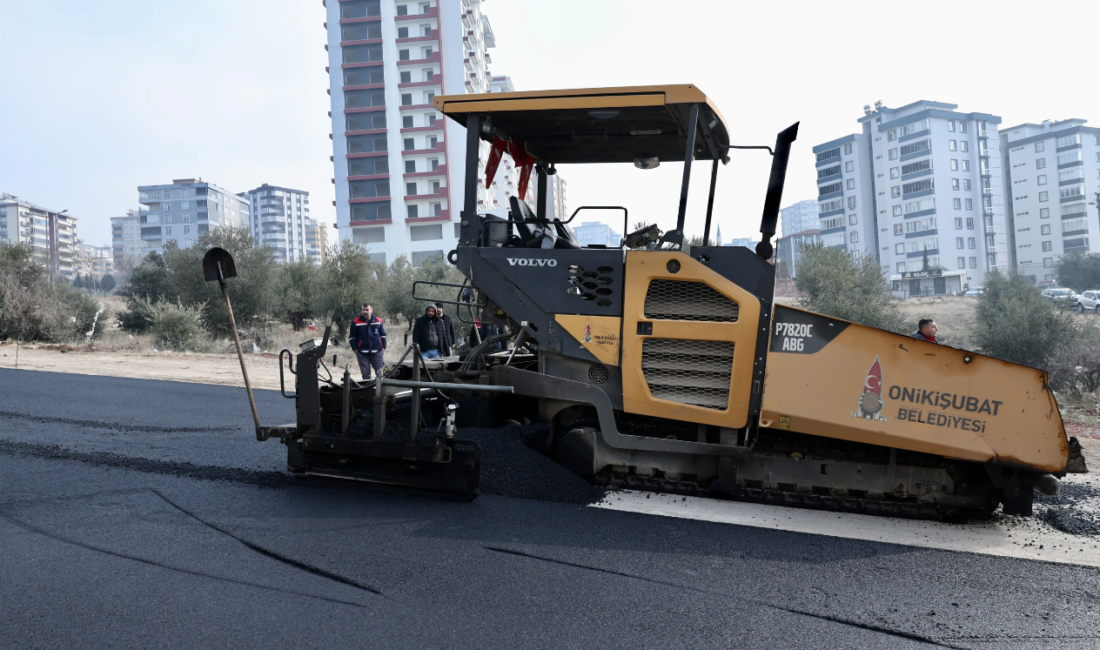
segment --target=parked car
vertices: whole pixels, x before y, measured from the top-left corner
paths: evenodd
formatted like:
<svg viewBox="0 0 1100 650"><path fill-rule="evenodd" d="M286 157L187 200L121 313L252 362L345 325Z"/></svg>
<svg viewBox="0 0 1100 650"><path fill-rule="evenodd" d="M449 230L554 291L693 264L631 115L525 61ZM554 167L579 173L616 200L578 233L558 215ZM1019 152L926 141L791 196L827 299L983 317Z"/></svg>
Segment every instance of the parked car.
<svg viewBox="0 0 1100 650"><path fill-rule="evenodd" d="M1095 313L1100 314L1100 290L1091 290L1084 292L1077 296L1074 306L1078 313L1082 313L1087 310Z"/></svg>
<svg viewBox="0 0 1100 650"><path fill-rule="evenodd" d="M1070 307L1076 302L1076 295L1072 289L1069 288L1046 289L1042 293L1057 306Z"/></svg>
<svg viewBox="0 0 1100 650"><path fill-rule="evenodd" d="M976 297L980 296L984 293L984 289L981 287L975 287L966 291L963 295L966 297Z"/></svg>

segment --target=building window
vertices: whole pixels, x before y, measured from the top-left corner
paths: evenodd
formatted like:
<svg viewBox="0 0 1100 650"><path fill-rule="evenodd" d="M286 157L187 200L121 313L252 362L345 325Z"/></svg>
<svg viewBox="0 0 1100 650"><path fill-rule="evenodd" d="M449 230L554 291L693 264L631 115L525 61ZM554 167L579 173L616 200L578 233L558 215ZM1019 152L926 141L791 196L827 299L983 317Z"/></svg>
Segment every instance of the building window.
<svg viewBox="0 0 1100 650"><path fill-rule="evenodd" d="M1047 184L1047 177L1044 173L1044 175L1039 175L1037 178L1037 185L1038 185L1042 186Z"/></svg>
<svg viewBox="0 0 1100 650"><path fill-rule="evenodd" d="M442 224L433 224L429 225L418 225L410 227L410 241L430 241L443 239Z"/></svg>
<svg viewBox="0 0 1100 650"><path fill-rule="evenodd" d="M400 83L411 83L411 72L405 71L400 73Z"/></svg>
<svg viewBox="0 0 1100 650"><path fill-rule="evenodd" d="M416 173L416 165L415 161L405 161L405 173Z"/></svg>
<svg viewBox="0 0 1100 650"><path fill-rule="evenodd" d="M853 214L852 213L849 217L848 224L851 225L857 225L857 215Z"/></svg>
<svg viewBox="0 0 1100 650"><path fill-rule="evenodd" d="M901 262L897 263L897 271L898 273L902 273L906 272L906 263L904 262Z"/></svg>
<svg viewBox="0 0 1100 650"><path fill-rule="evenodd" d="M901 196L901 190L900 186L891 186L891 198L897 198Z"/></svg>
<svg viewBox="0 0 1100 650"><path fill-rule="evenodd" d="M897 167L892 167L889 172L891 180L892 179L896 179L900 177L899 168Z"/></svg>
<svg viewBox="0 0 1100 650"><path fill-rule="evenodd" d="M957 151L957 141L955 140L949 140L949 151Z"/></svg>
<svg viewBox="0 0 1100 650"><path fill-rule="evenodd" d="M853 150L853 144L851 143L847 143L844 148L844 152L847 156L848 155L852 154Z"/></svg>
<svg viewBox="0 0 1100 650"><path fill-rule="evenodd" d="M892 129L887 132L887 139L891 142L896 140L897 136L896 129Z"/></svg>
<svg viewBox="0 0 1100 650"><path fill-rule="evenodd" d="M905 245L902 243L897 243L895 246L895 254L900 255L905 254Z"/></svg>
<svg viewBox="0 0 1100 650"><path fill-rule="evenodd" d="M1045 149L1045 141L1040 141L1035 143L1034 147L1034 151L1037 153L1043 152Z"/></svg>
<svg viewBox="0 0 1100 650"><path fill-rule="evenodd" d="M407 208L407 218L418 218L418 205L408 205Z"/></svg>
<svg viewBox="0 0 1100 650"><path fill-rule="evenodd" d="M969 160L963 160L961 163L961 167L962 171L969 171L970 169L970 164Z"/></svg>
<svg viewBox="0 0 1100 650"><path fill-rule="evenodd" d="M413 196L417 195L417 185L414 181L413 183L406 183L406 196Z"/></svg>
<svg viewBox="0 0 1100 650"><path fill-rule="evenodd" d="M434 78L434 69L427 69L423 71L423 81L432 81Z"/></svg>
<svg viewBox="0 0 1100 650"><path fill-rule="evenodd" d="M959 179L955 178L954 177L951 181L952 189L955 190L959 190L960 186Z"/></svg>
<svg viewBox="0 0 1100 650"><path fill-rule="evenodd" d="M961 209L962 205L962 200L958 198L954 198L956 199L953 199L953 206L955 210L957 210Z"/></svg>
<svg viewBox="0 0 1100 650"><path fill-rule="evenodd" d="M950 170L953 171L957 171L958 169L958 160L956 159L951 159L950 162Z"/></svg>
<svg viewBox="0 0 1100 650"><path fill-rule="evenodd" d="M895 224L894 227L894 235L899 235L899 236L904 234L904 228L903 224Z"/></svg>
<svg viewBox="0 0 1100 650"><path fill-rule="evenodd" d="M974 219L972 218L966 218L966 227L969 231L974 229Z"/></svg>
<svg viewBox="0 0 1100 650"><path fill-rule="evenodd" d="M405 138L403 141L403 146L405 151L411 151L415 150L415 140L412 138Z"/></svg>
<svg viewBox="0 0 1100 650"><path fill-rule="evenodd" d="M850 233L850 239L851 243L858 243L858 232L854 231Z"/></svg>
<svg viewBox="0 0 1100 650"><path fill-rule="evenodd" d="M1053 258L1043 258L1043 267L1046 268L1052 268L1053 266Z"/></svg>
<svg viewBox="0 0 1100 650"><path fill-rule="evenodd" d="M977 258L975 257L970 257L969 260L970 264L970 268L977 268Z"/></svg>
<svg viewBox="0 0 1100 650"><path fill-rule="evenodd" d="M893 216L898 217L902 216L902 206L900 205L894 205L892 208Z"/></svg>
<svg viewBox="0 0 1100 650"><path fill-rule="evenodd" d="M851 196L849 197L848 198L848 209L853 210L856 208L856 197L852 196Z"/></svg>
<svg viewBox="0 0 1100 650"><path fill-rule="evenodd" d="M965 209L968 210L972 210L973 208L973 200L971 199L965 199Z"/></svg>
<svg viewBox="0 0 1100 650"><path fill-rule="evenodd" d="M399 61L410 61L410 50L406 49L401 49L403 50L399 50Z"/></svg>
<svg viewBox="0 0 1100 650"><path fill-rule="evenodd" d="M401 96L401 106L407 106L412 105L413 102L411 93L403 93Z"/></svg>
<svg viewBox="0 0 1100 650"><path fill-rule="evenodd" d="M855 179L847 179L846 184L847 182L847 189L850 190L854 190L855 183Z"/></svg>
<svg viewBox="0 0 1100 650"><path fill-rule="evenodd" d="M960 151L965 152L969 151L968 150L968 142L964 140L960 142Z"/></svg>
<svg viewBox="0 0 1100 650"><path fill-rule="evenodd" d="M1050 214L1050 212L1049 208L1041 208L1040 211L1040 218L1043 219L1049 218Z"/></svg>
<svg viewBox="0 0 1100 650"><path fill-rule="evenodd" d="M955 221L955 228L958 229L962 229L963 227L963 219L961 218L956 218Z"/></svg>
<svg viewBox="0 0 1100 650"><path fill-rule="evenodd" d="M848 172L853 172L854 170L854 162L852 161L848 161L845 165L845 171Z"/></svg>
<svg viewBox="0 0 1100 650"><path fill-rule="evenodd" d="M888 151L888 159L890 160L894 160L898 159L898 150L897 148L893 148Z"/></svg>
<svg viewBox="0 0 1100 650"><path fill-rule="evenodd" d="M1036 164L1036 169L1043 169L1046 167L1046 163L1045 158L1039 158L1035 160Z"/></svg>
<svg viewBox="0 0 1100 650"><path fill-rule="evenodd" d="M409 31L407 27L398 28L398 38L403 39L409 37Z"/></svg>
<svg viewBox="0 0 1100 650"><path fill-rule="evenodd" d="M1039 200L1040 202L1044 202L1048 201L1048 192L1044 191L1039 193Z"/></svg>
<svg viewBox="0 0 1100 650"><path fill-rule="evenodd" d="M1050 241L1043 241L1042 244L1042 251L1045 252L1051 252L1052 250L1052 242Z"/></svg>
<svg viewBox="0 0 1100 650"><path fill-rule="evenodd" d="M967 240L968 248L971 249L975 249L976 247L976 238L972 237L968 237Z"/></svg>
<svg viewBox="0 0 1100 650"><path fill-rule="evenodd" d="M948 123L948 131L951 132L955 132L956 130L956 124L954 120L949 120Z"/></svg>
<svg viewBox="0 0 1100 650"><path fill-rule="evenodd" d="M962 183L964 192L965 191L970 191L971 189L971 181L968 179L963 179L963 183Z"/></svg>
<svg viewBox="0 0 1100 650"><path fill-rule="evenodd" d="M414 125L412 116L402 116L402 128L413 128Z"/></svg>

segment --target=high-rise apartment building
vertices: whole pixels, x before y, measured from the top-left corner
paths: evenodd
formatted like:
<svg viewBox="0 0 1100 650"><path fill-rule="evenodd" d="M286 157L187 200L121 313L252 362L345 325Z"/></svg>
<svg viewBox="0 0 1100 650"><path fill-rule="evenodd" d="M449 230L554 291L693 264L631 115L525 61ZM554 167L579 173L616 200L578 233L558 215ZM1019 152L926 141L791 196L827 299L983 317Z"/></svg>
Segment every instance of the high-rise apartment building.
<svg viewBox="0 0 1100 650"><path fill-rule="evenodd" d="M76 217L66 214L67 210L56 212L20 199L12 194L0 194L0 243L23 244L30 247L34 259L47 268L52 277L59 277L71 280L75 273L75 260L77 236Z"/></svg>
<svg viewBox="0 0 1100 650"><path fill-rule="evenodd" d="M145 254L144 243L140 235L140 211L128 210L125 217L111 217L112 231L112 246L113 262L116 273L126 273L140 263ZM122 279L116 278L120 283Z"/></svg>
<svg viewBox="0 0 1100 650"><path fill-rule="evenodd" d="M414 262L441 255L455 247L459 205L463 205L463 164L466 140L461 126L445 121L431 106L435 95L489 92L488 49L495 46L493 31L477 0L331 0L327 2L328 45L337 220L340 236L367 245L376 259L389 263L399 254L409 254ZM478 199L489 202L487 189L481 186Z"/></svg>
<svg viewBox="0 0 1100 650"><path fill-rule="evenodd" d="M316 219L310 218L306 230L306 248L307 254L315 265L320 265L324 260L327 253L328 238L327 228L328 224L319 223Z"/></svg>
<svg viewBox="0 0 1100 650"><path fill-rule="evenodd" d="M250 229L254 240L257 244L270 247L273 251L276 260L282 262L292 262L310 258L306 230L310 221L309 210L309 192L270 185L265 183L261 187L237 195L248 200L251 211L251 222Z"/></svg>
<svg viewBox="0 0 1100 650"><path fill-rule="evenodd" d="M818 229L818 202L811 200L803 200L780 210L781 233L783 237L804 231Z"/></svg>
<svg viewBox="0 0 1100 650"><path fill-rule="evenodd" d="M1064 253L1100 251L1100 129L1085 126L1086 119L1071 119L1058 122L1046 121L1039 124L1026 123L1000 131L1000 147L1004 162L1004 197L1011 225L1009 233L1011 254L1010 268L1036 282L1055 280L1055 264Z"/></svg>
<svg viewBox="0 0 1100 650"><path fill-rule="evenodd" d="M611 247L619 247L621 244L622 234L617 232L610 226L601 222L585 222L580 225L572 228L573 232L581 246L601 245Z"/></svg>
<svg viewBox="0 0 1100 650"><path fill-rule="evenodd" d="M955 104L921 101L895 109L876 104L859 119L864 131L814 147L818 177L820 237L826 246L844 245L847 249L873 253L891 280L896 295L942 294L980 285L988 270L1008 267L1007 222L1003 199L998 116L982 113L959 113Z"/></svg>
<svg viewBox="0 0 1100 650"><path fill-rule="evenodd" d="M810 229L784 236L776 240L775 254L776 275L781 278L792 278L796 277L797 266L800 260L803 246L810 245L819 241L819 229Z"/></svg>
<svg viewBox="0 0 1100 650"><path fill-rule="evenodd" d="M173 180L171 184L138 186L139 202L146 208L139 211L140 235L145 247L144 252L163 252L164 244L174 240L180 248L191 247L197 238L211 229L226 225L249 228L250 218L250 205L248 199L236 195L211 183L203 182L201 178Z"/></svg>
<svg viewBox="0 0 1100 650"><path fill-rule="evenodd" d="M78 239L75 247L75 270L77 274L98 279L105 275L114 273L112 246L99 246L87 244Z"/></svg>

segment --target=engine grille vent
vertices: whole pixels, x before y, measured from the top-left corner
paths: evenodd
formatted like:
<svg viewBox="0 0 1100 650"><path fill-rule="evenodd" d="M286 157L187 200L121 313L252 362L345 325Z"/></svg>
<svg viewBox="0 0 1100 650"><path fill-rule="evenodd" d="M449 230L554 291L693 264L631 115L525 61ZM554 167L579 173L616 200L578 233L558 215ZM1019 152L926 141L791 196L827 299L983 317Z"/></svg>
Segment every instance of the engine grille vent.
<svg viewBox="0 0 1100 650"><path fill-rule="evenodd" d="M720 410L726 409L729 401L729 389L733 365L734 344L730 342L677 340L673 339L645 339L643 343L642 370L650 391L655 398Z"/></svg>
<svg viewBox="0 0 1100 650"><path fill-rule="evenodd" d="M649 319L724 322L737 322L739 313L739 305L704 283L691 281L652 280L648 288L644 306L645 317Z"/></svg>

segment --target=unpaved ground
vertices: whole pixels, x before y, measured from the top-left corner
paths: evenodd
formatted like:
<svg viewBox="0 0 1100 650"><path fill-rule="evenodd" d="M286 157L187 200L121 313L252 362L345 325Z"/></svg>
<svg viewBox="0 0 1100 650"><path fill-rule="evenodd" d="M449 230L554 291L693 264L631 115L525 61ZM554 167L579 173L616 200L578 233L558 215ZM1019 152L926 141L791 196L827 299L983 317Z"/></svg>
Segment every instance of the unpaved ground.
<svg viewBox="0 0 1100 650"><path fill-rule="evenodd" d="M0 343L0 368L63 372L76 374L163 380L233 386L244 386L241 369L236 355L205 353L181 353L160 351L152 349L104 350L81 346L57 346L17 345ZM279 390L279 369L277 353L245 353L245 362L253 388ZM330 354L325 363L331 362L331 353L336 353L338 366L350 363L354 378L359 376L357 364L346 347L334 348L330 344ZM403 349L387 350L386 361L391 364L399 359ZM286 372L287 390L293 391L293 376Z"/></svg>

